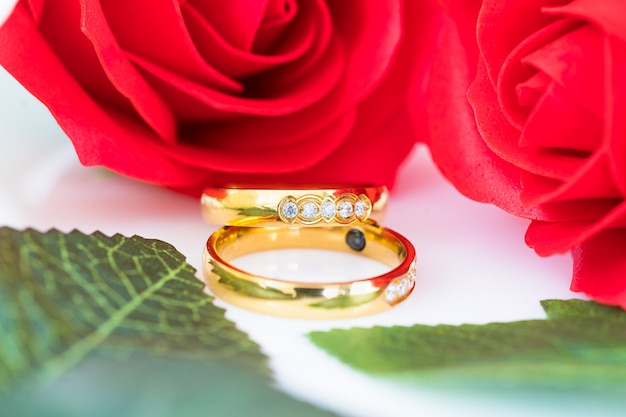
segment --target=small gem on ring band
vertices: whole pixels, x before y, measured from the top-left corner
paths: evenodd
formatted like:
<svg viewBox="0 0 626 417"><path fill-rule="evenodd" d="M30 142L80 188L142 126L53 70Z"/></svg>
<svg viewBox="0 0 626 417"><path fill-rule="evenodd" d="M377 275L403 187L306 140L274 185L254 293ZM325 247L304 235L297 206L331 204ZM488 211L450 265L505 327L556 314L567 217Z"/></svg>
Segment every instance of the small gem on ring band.
<svg viewBox="0 0 626 417"><path fill-rule="evenodd" d="M349 202L348 201L344 201L339 204L338 210L339 216L345 219L349 219L352 214L354 209L353 210L353 205Z"/></svg>
<svg viewBox="0 0 626 417"><path fill-rule="evenodd" d="M307 219L311 219L316 217L319 211L318 206L314 203L310 201L306 201L302 206L301 212L303 217Z"/></svg>
<svg viewBox="0 0 626 417"><path fill-rule="evenodd" d="M361 200L360 200L355 203L354 210L354 212L357 217L363 217L366 213L367 207L365 202Z"/></svg>
<svg viewBox="0 0 626 417"><path fill-rule="evenodd" d="M296 217L298 213L298 207L295 203L290 201L291 202L287 202L283 205L282 210L283 215L287 218L292 219Z"/></svg>
<svg viewBox="0 0 626 417"><path fill-rule="evenodd" d="M331 219L335 216L336 210L335 204L331 201L327 201L322 204L321 211L323 217L327 219Z"/></svg>

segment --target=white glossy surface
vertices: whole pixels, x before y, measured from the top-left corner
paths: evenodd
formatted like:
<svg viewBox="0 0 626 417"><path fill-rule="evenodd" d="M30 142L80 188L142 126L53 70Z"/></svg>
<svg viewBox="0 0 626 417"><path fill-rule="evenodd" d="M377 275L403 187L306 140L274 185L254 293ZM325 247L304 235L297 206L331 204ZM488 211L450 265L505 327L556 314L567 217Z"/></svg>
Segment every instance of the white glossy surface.
<svg viewBox="0 0 626 417"><path fill-rule="evenodd" d="M227 309L228 317L260 344L270 358L278 386L296 396L347 416L363 417L394 416L581 416L595 413L608 403L562 392L533 392L512 390L493 395L486 392L439 390L405 386L365 375L346 367L311 344L305 335L310 331L352 326L483 323L545 317L538 300L549 298L570 298L578 296L569 291L571 261L568 255L544 259L538 257L522 243L526 221L512 217L493 207L475 203L461 196L441 177L430 161L426 149L419 147L400 170L397 187L393 190L389 212L384 224L402 233L414 243L418 254L418 283L412 296L404 303L390 311L369 317L332 321L306 321L265 316L217 303ZM0 78L0 225L46 230L53 227L65 231L77 229L87 233L98 230L108 234L140 235L173 243L199 270L203 245L214 227L202 222L199 201L117 176L101 169L80 167L71 145L44 108L2 70ZM271 259L261 257L261 268L269 266ZM297 255L288 262L297 262Z"/></svg>

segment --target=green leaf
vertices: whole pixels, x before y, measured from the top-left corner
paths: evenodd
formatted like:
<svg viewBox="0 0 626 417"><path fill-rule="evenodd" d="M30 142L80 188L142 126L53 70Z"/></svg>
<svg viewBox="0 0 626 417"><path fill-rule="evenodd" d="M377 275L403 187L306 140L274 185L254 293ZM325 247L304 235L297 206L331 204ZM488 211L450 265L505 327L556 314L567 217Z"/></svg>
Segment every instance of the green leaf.
<svg viewBox="0 0 626 417"><path fill-rule="evenodd" d="M204 284L196 278L195 271L171 245L155 240L117 235L109 237L97 232L89 236L77 231L65 234L55 230L43 233L32 230L20 231L0 227L0 389L2 410L15 409L9 415L26 415L40 406L45 415L73 415L69 411L90 406L81 400L90 396L116 409L108 415L141 415L136 407L152 407L151 402L167 401L170 406L185 409L191 381L208 390L193 403L198 407L213 409L232 405L221 390L222 380L229 381L230 386L242 386L237 392L241 402L261 391L274 399L265 416L286 407L309 410L315 415L326 415L271 388L266 359L256 344L224 317L224 311L212 305L212 298L203 292ZM74 381L75 388L64 391L67 381ZM170 392L162 398L155 397L166 391Z"/></svg>
<svg viewBox="0 0 626 417"><path fill-rule="evenodd" d="M616 307L608 306L593 302L572 299L574 300L542 300L541 304L549 319L564 319L568 318L572 319L581 318L588 319L588 318L611 321L621 323L626 323L626 314L623 309Z"/></svg>
<svg viewBox="0 0 626 417"><path fill-rule="evenodd" d="M195 277L195 271L173 247L163 242L135 237L129 239L120 235L108 237L100 233L88 235L75 231L66 235L54 230L44 234L30 230L22 232L2 227L0 235L0 314L4 338L0 352L0 386L24 377L35 371L52 379L76 364L89 353L103 344L116 348L141 347L146 350L160 353L184 351L200 358L213 359L231 357L263 368L264 360L257 346L223 317L223 311L211 305L211 298L202 292L204 284Z"/></svg>
<svg viewBox="0 0 626 417"><path fill-rule="evenodd" d="M622 317L626 315L623 311L606 310L594 302L570 301L548 302L550 311L558 311L555 319L454 326L446 325L430 326L357 328L345 330L334 329L328 332L314 332L309 335L313 342L346 363L365 372L399 377L416 381L439 381L443 383L466 381L473 383L553 386L564 388L589 387L626 392L626 328Z"/></svg>
<svg viewBox="0 0 626 417"><path fill-rule="evenodd" d="M77 366L60 377L51 385L41 385L0 394L0 415L15 417L144 417L148 416L205 417L241 416L270 417L283 416L330 417L334 415L291 398L272 387L262 375L226 361L202 361L140 354L135 353L125 358L117 358L99 354L91 355Z"/></svg>

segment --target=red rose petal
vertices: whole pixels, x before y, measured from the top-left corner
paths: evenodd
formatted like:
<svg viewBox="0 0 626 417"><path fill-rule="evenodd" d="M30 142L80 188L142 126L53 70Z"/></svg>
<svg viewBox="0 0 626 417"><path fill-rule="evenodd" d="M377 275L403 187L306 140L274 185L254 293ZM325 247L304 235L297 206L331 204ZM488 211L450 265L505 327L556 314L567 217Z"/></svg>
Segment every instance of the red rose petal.
<svg viewBox="0 0 626 417"><path fill-rule="evenodd" d="M549 222L533 221L529 227L526 234L526 243L540 255L545 256L565 252L582 243L605 230L613 228L622 228L626 227L626 203L620 201L608 214L601 218L588 221L558 222Z"/></svg>
<svg viewBox="0 0 626 417"><path fill-rule="evenodd" d="M168 106L151 87L140 74L135 67L128 59L125 53L115 39L107 24L98 0L81 0L82 14L82 26L84 34L91 42L103 68L115 89L127 98L141 117L157 134L161 138L168 142L175 142L177 133L177 126L175 118Z"/></svg>
<svg viewBox="0 0 626 417"><path fill-rule="evenodd" d="M336 148L335 141L340 141L344 139L336 135L320 135L320 131L342 115L340 111L346 112L335 103L341 103L341 91L335 89L319 102L300 111L280 117L280 122L275 118L256 116L245 116L245 123L238 121L238 114L232 113L233 122L229 122L225 113L215 111L214 119L221 119L223 123L211 123L208 115L209 108L202 108L201 103L194 107L194 114L201 110L207 118L196 123L190 123L183 125L180 134L182 141L202 147L244 147L252 149L263 148L274 149L303 141L308 141L319 144L314 149L322 147ZM170 93L175 95L173 100L178 100L179 91L172 88ZM396 104L399 93L393 99ZM397 81L403 83L404 78ZM391 105L384 108L393 108Z"/></svg>
<svg viewBox="0 0 626 417"><path fill-rule="evenodd" d="M403 25L401 11L401 2L397 0L381 0L367 3L367 7L363 7L363 0L343 0L328 3L333 20L335 36L339 36L344 40L346 47L346 65L342 88L344 96L350 100L350 105L360 101L375 88L389 69L401 40L401 32Z"/></svg>
<svg viewBox="0 0 626 417"><path fill-rule="evenodd" d="M395 180L396 171L394 167L398 167L407 156L415 144L415 140L410 123L410 118L403 106L398 106L389 118L371 117L372 112L361 110L352 130L340 147L331 153L312 170L297 174L299 179L301 174L303 183L320 183L371 184L392 186ZM385 144L384 151L381 152L381 144ZM350 167L364 167L354 169Z"/></svg>
<svg viewBox="0 0 626 417"><path fill-rule="evenodd" d="M316 137L311 138L313 143L320 143L320 148L312 147L310 143L306 142L290 146L287 150L276 152L271 148L247 150L241 146L238 152L233 152L231 148L221 149L217 147L208 148L178 144L167 146L155 146L144 141L127 141L123 159L119 157L114 161L106 161L108 167L131 176L137 176L148 181L152 178L141 169L133 170L134 159L144 146L158 154L160 159L166 159L173 167L170 179L164 172L166 180L160 179L154 182L175 189L190 187L190 192L195 193L207 184L232 183L241 179L243 183L257 184L269 181L294 184L303 183L312 183L309 178L304 179L301 175L301 171L314 167L311 171L316 172L316 165L333 153L342 143L354 125L355 113L347 113L344 117L320 130ZM195 174L182 177L176 169L176 163ZM130 130L127 126L123 126L123 130ZM165 168L159 166L159 171ZM148 155L149 158L158 159Z"/></svg>
<svg viewBox="0 0 626 417"><path fill-rule="evenodd" d="M580 152L581 156L590 153L600 145L602 133L601 129L602 121L596 116L580 106L568 96L567 92L561 87L553 82L545 91L541 98L536 102L533 110L528 117L521 134L519 146L554 148L557 153L560 149L565 153Z"/></svg>
<svg viewBox="0 0 626 417"><path fill-rule="evenodd" d="M528 115L529 108L519 106L516 86L521 82L533 77L538 70L525 62L527 57L554 39L564 35L581 24L576 19L561 19L531 34L516 46L505 59L496 80L492 81L505 116L514 127L521 130Z"/></svg>
<svg viewBox="0 0 626 417"><path fill-rule="evenodd" d="M347 41L333 32L333 22L330 13L323 0L301 2L297 26L314 28L315 33L314 37L315 41L305 55L301 58L277 67L265 74L259 74L250 85L263 86L272 86L270 88L277 88L274 86L286 86L306 81L310 74L318 70L319 62L326 53L332 41L345 43ZM353 46L349 45L344 50L345 60L349 59L348 53ZM343 74L344 82L351 82L349 74ZM345 99L350 97L344 94Z"/></svg>
<svg viewBox="0 0 626 417"><path fill-rule="evenodd" d="M430 120L446 120L446 123L434 123L430 125L430 146L432 157L447 178L465 195L477 201L493 203L504 209L517 215L532 217L537 216L536 209L523 208L519 200L519 169L498 157L486 145L477 130L473 112L468 102L465 92L471 81L471 67L458 64L465 62L467 58L456 27L451 20L444 18L442 22L441 37L438 46L439 52L434 61L430 80L428 100L428 116ZM512 129L507 122L507 134ZM517 133L513 128L513 135Z"/></svg>
<svg viewBox="0 0 626 417"><path fill-rule="evenodd" d="M552 80L545 74L541 72L537 72L527 80L516 85L515 91L517 96L518 105L524 107L532 107L536 105L551 84L553 84Z"/></svg>
<svg viewBox="0 0 626 417"><path fill-rule="evenodd" d="M520 148L518 144L520 132L511 125L503 113L492 85L488 78L484 65L479 63L477 74L468 92L468 99L474 110L478 130L487 146L499 157L519 168L540 176L558 180L564 180L575 174L583 165L585 161L578 157L551 153L536 149Z"/></svg>
<svg viewBox="0 0 626 417"><path fill-rule="evenodd" d="M218 121L227 121L241 118L239 114L228 112L227 108L221 107L220 100L230 101L232 99L238 100L238 96L231 95L194 82L189 79L172 72L128 51L127 56L135 66L141 75L158 93L162 100L168 103L170 108L180 125L179 136L187 123L193 122L198 123L212 123Z"/></svg>
<svg viewBox="0 0 626 417"><path fill-rule="evenodd" d="M220 73L204 60L195 47L186 27L178 3L170 0L107 0L101 2L108 23L118 42L124 49L172 72L209 87L233 94L241 92L243 88L239 83ZM141 24L128 24L128 22L141 22Z"/></svg>
<svg viewBox="0 0 626 417"><path fill-rule="evenodd" d="M611 210L621 203L621 199L581 199L575 200L556 202L551 202L541 205L544 216L544 218L536 220L551 222L594 221L599 218L606 216Z"/></svg>
<svg viewBox="0 0 626 417"><path fill-rule="evenodd" d="M344 66L342 46L339 42L333 40L318 66L318 71L312 72L308 78L303 82L281 88L277 85L272 89L264 87L263 95L259 97L243 97L227 94L195 82L170 71L140 57L129 53L130 58L140 67L142 73L161 93L176 113L179 119L184 121L195 120L205 121L215 114L214 110L255 115L270 116L279 116L296 112L310 106L328 94L335 86L342 75Z"/></svg>
<svg viewBox="0 0 626 417"><path fill-rule="evenodd" d="M420 7L414 7L418 11L417 15L425 21L419 26L424 33L421 37L416 29L414 37L405 35L404 46L407 38L414 40L410 44L411 49L409 53L415 59L406 66L414 68L408 91L408 104L413 126L417 140L428 145L432 139L429 126L431 122L427 109L429 104L427 96L429 92L429 80L432 64L438 51L438 45L444 14L443 10L435 4L430 4L430 7L425 7L429 2L420 3ZM407 3L404 14L410 19L414 14L406 12L413 10L412 3ZM391 75L386 78L394 77Z"/></svg>
<svg viewBox="0 0 626 417"><path fill-rule="evenodd" d="M610 160L610 167L614 182L621 191L622 197L626 197L626 72L626 44L609 35L605 40L605 69L606 77L605 92L607 112L605 118L605 144Z"/></svg>
<svg viewBox="0 0 626 417"><path fill-rule="evenodd" d="M593 227L595 219L587 221L581 220L566 222L558 221L556 222L532 221L526 232L525 241L529 247L534 249L537 254L541 256L547 256L559 253L564 253L572 249L573 247L586 239L580 239L581 234Z"/></svg>
<svg viewBox="0 0 626 417"><path fill-rule="evenodd" d="M221 1L189 0L189 3L205 17L229 43L235 47L244 51L251 52L257 32L265 14L270 2L262 0L235 0Z"/></svg>
<svg viewBox="0 0 626 417"><path fill-rule="evenodd" d="M294 17L298 12L298 3L294 0L270 0L267 5L261 26L267 23L272 23L276 22L280 24L292 21Z"/></svg>
<svg viewBox="0 0 626 417"><path fill-rule="evenodd" d="M46 0L28 0L27 5L33 19L36 24L39 24L42 16L44 7L46 3Z"/></svg>
<svg viewBox="0 0 626 417"><path fill-rule="evenodd" d="M175 146L163 147L160 151L163 155L167 156L184 164L213 171L219 171L232 174L261 175L291 173L309 168L314 166L334 152L341 144L354 126L356 116L355 112L347 112L340 118L325 126L317 131L305 141L296 142L277 152L270 141L269 146L258 146L252 147L242 146L238 138L232 137L228 140L218 140L210 147L191 144L187 145L180 143Z"/></svg>
<svg viewBox="0 0 626 417"><path fill-rule="evenodd" d="M395 178L395 173L392 167L397 166L404 160L415 143L415 137L413 133L411 116L406 111L407 81L413 77L416 81L421 79L417 70L424 70L431 57L427 52L429 47L433 52L435 47L432 42L438 31L429 32L429 29L435 29L440 22L433 18L439 14L439 10L435 5L428 2L411 2L406 4L402 14L405 30L403 40L388 73L377 88L366 98L361 103L358 108L358 118L352 131L341 146L319 165L319 171L327 175L327 180L332 180L331 173L338 170L332 167L342 166L347 161L359 161L358 165L367 166L366 170L350 170L340 175L350 183L362 184L369 183L392 185ZM416 58L424 61L415 62Z"/></svg>
<svg viewBox="0 0 626 417"><path fill-rule="evenodd" d="M499 76L500 71L511 51L515 50L522 41L532 34L538 32L560 18L542 13L540 7L561 3L563 0L510 0L506 1L498 0L484 0L477 23L477 35L479 48L487 65L487 72L494 85Z"/></svg>
<svg viewBox="0 0 626 417"><path fill-rule="evenodd" d="M375 184L392 186L395 179L395 169L405 158L414 144L414 137L411 133L408 115L401 111L395 111L391 119L371 118L369 112L362 114L354 124L351 131L327 157L309 168L291 173L278 173L274 175L270 173L253 174L215 173L210 177L210 181L205 179L199 185L210 183L225 184L233 183L266 185L271 184L332 184L336 183L353 184ZM394 143L384 152L378 151L380 143ZM336 128L331 128L326 132L330 134L335 133ZM198 191L195 187L187 192L192 194ZM353 166L365 167L352 169Z"/></svg>
<svg viewBox="0 0 626 417"><path fill-rule="evenodd" d="M233 114L234 118L232 122L225 120L221 123L191 123L184 125L181 134L182 141L202 147L209 147L216 146L220 148L230 147L234 149L244 147L251 149L279 149L290 144L307 141L319 144L314 149L326 146L335 147L328 144L343 140L335 134L328 136L320 136L320 132L341 116L332 105L337 94L333 92L316 104L297 112L280 117L280 122L276 123L278 119L259 116L247 116L244 123L238 121L237 115Z"/></svg>
<svg viewBox="0 0 626 417"><path fill-rule="evenodd" d="M472 106L476 119L477 127L487 146L501 157L505 155L514 155L521 152L518 145L520 133L516 128L512 126L506 118L501 110L494 87L488 77L488 73L483 61L479 61L476 77L469 87L467 95L469 104Z"/></svg>
<svg viewBox="0 0 626 417"><path fill-rule="evenodd" d="M523 61L526 65L531 65L545 73L567 91L569 96L576 100L578 104L600 117L604 116L604 91L597 87L604 84L604 73L598 70L599 63L603 62L603 41L601 33L590 25L584 25L561 36L539 49L525 57Z"/></svg>
<svg viewBox="0 0 626 417"><path fill-rule="evenodd" d="M339 182L360 184L371 183L392 185L395 175L394 168L405 158L415 141L410 125L410 117L406 114L403 99L406 89L406 81L415 69L413 51L422 51L416 47L422 42L427 44L427 38L418 36L424 30L423 26L430 22L430 9L425 8L423 4L413 3L405 9L403 16L409 24L406 39L402 44L388 74L377 89L358 106L358 118L352 127L349 134L337 140L337 147L316 165L298 172L289 177L289 181L302 184L311 183L334 183ZM311 124L309 120L318 120L320 116L327 117L327 112L319 112L319 109L310 108L289 116L282 117L280 124L267 124L267 118L246 119L246 123L234 124L223 129L224 136L231 132L232 137L249 137L264 131L263 136L272 137L268 129L274 129L278 126L283 126L287 129L293 129L295 135L300 131L309 145L308 152L317 151L319 147L326 148L322 143L329 134L335 134L336 129L318 133L313 130L318 124ZM247 183L285 183L285 175L230 175L224 176L224 181ZM355 163L367 169L347 169ZM220 135L213 126L207 134ZM385 143L385 152L380 152L380 143ZM250 126L247 122L261 123L257 126ZM221 140L217 143L227 143L227 140ZM274 140L266 145L272 147ZM379 103L387 103L384 107Z"/></svg>
<svg viewBox="0 0 626 417"><path fill-rule="evenodd" d="M261 55L235 48L224 40L219 32L213 27L208 22L190 3L184 3L181 7L189 30L199 51L207 61L212 63L216 69L234 79L245 78L278 65L294 61L302 56L312 48L316 32L313 27L314 22L310 19L304 19L293 26L293 30L281 45L269 55Z"/></svg>
<svg viewBox="0 0 626 417"><path fill-rule="evenodd" d="M554 7L544 7L543 12L553 14L565 14L579 18L593 23L606 32L620 38L621 42L626 42L626 13L624 13L625 3L621 0L604 0L600 1L594 0L571 0L568 3Z"/></svg>
<svg viewBox="0 0 626 417"><path fill-rule="evenodd" d="M626 274L626 253L624 249L626 245L626 229L614 229L605 231L575 247L572 252L574 260L573 279L571 287L572 291L583 292L595 300L601 303L618 306L626 309L626 282L624 278Z"/></svg>
<svg viewBox="0 0 626 417"><path fill-rule="evenodd" d="M553 201L580 199L593 199L598 198L602 199L621 198L622 194L615 185L612 179L607 157L604 153L600 152L593 155L585 162L585 166L565 181L561 182L551 181L538 176L528 174L522 176L522 182L523 190L521 194L522 202L527 205L536 205Z"/></svg>
<svg viewBox="0 0 626 417"><path fill-rule="evenodd" d="M298 23L294 19L298 16L300 7L296 0L271 0L268 5L266 12L256 34L252 50L258 54L275 54L275 48L281 44L283 39L293 36L292 29L297 29Z"/></svg>
<svg viewBox="0 0 626 417"><path fill-rule="evenodd" d="M43 9L43 13L40 17L39 27L33 27L33 31L41 32L49 46L59 58L67 69L84 89L95 98L120 111L135 115L132 105L125 97L116 90L103 70L91 43L81 31L81 11L79 2L72 0L59 0L49 4ZM53 74L46 74L45 78L53 76ZM44 84L41 88L47 88Z"/></svg>
<svg viewBox="0 0 626 417"><path fill-rule="evenodd" d="M483 0L439 0L436 5L441 5L447 15L453 20L456 27L459 40L462 45L466 55L466 62L471 63L477 62L479 58L479 51L477 43L476 23L482 6ZM475 68L469 67L470 73Z"/></svg>

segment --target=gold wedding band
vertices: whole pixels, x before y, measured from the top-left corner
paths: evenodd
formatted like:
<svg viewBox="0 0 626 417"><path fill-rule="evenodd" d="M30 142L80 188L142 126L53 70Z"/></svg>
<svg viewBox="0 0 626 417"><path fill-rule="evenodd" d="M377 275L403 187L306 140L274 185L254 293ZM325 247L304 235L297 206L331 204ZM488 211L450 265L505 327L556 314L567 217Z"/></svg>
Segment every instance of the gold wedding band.
<svg viewBox="0 0 626 417"><path fill-rule="evenodd" d="M271 226L300 225L300 226L362 223L368 219L380 221L384 215L388 200L388 192L386 187L376 187L329 188L315 189L277 189L245 188L206 188L201 199L205 220L213 224L266 227Z"/></svg>
<svg viewBox="0 0 626 417"><path fill-rule="evenodd" d="M354 317L383 311L406 299L413 289L415 281L415 249L407 239L396 232L371 222L351 226L303 227L256 227L224 226L210 236L205 247L203 263L204 275L208 286L213 294L229 303L254 311L272 315L300 318L321 319ZM353 253L377 260L392 268L389 272L375 277L343 282L339 279L331 283L299 283L256 275L237 268L228 262L234 258L263 250L277 250L287 248L320 248Z"/></svg>

